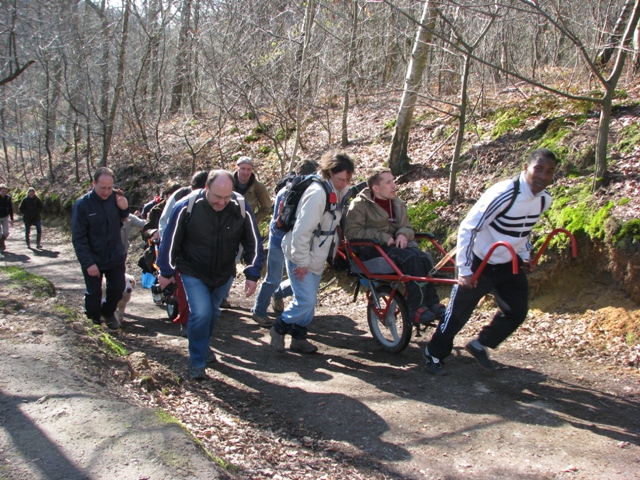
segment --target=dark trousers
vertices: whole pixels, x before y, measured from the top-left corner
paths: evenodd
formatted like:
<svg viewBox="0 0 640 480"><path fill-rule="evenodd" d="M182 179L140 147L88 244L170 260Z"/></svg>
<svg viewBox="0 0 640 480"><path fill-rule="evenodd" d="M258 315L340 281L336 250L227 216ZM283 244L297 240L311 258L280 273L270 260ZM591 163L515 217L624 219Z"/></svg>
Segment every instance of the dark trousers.
<svg viewBox="0 0 640 480"><path fill-rule="evenodd" d="M30 238L31 226L36 226L36 232L37 237L36 241L39 246L41 242L41 221L39 220L37 221L29 222L25 221L25 238L27 245L30 245Z"/></svg>
<svg viewBox="0 0 640 480"><path fill-rule="evenodd" d="M422 277L427 276L432 267L432 262L428 254L416 247L412 247L400 248L391 246L382 248L389 257L398 267L403 274L413 276ZM406 283L407 291L407 304L410 318L415 314L416 310L422 306L430 307L441 302L432 283L411 281Z"/></svg>
<svg viewBox="0 0 640 480"><path fill-rule="evenodd" d="M429 354L439 359L445 358L452 352L454 338L467 322L471 316L480 299L492 290L499 308L489 324L483 327L478 337L479 342L486 347L495 348L513 333L525 320L528 312L528 281L525 272L520 267L517 276L512 273L511 262L503 264L495 265L487 264L478 280L478 287L471 289L463 288L457 285L453 287L450 302L444 319L441 320L428 345ZM475 258L473 268L474 273L481 263L481 259Z"/></svg>
<svg viewBox="0 0 640 480"><path fill-rule="evenodd" d="M85 292L85 315L95 323L99 323L101 316L107 318L112 317L121 298L125 287L125 265L123 264L112 269L104 270L100 270L100 276L89 276L86 270L82 269L86 287ZM106 294L104 302L102 298L102 286L103 276L106 281Z"/></svg>

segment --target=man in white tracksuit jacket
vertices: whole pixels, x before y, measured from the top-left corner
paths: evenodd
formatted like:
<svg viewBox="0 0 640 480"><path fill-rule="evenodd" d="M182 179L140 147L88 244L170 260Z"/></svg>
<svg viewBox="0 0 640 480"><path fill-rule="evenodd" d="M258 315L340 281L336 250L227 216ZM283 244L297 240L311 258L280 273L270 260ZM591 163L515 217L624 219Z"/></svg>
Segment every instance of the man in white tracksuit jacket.
<svg viewBox="0 0 640 480"><path fill-rule="evenodd" d="M424 352L429 373L440 375L446 374L442 360L452 352L454 338L467 322L480 299L489 292L493 292L499 308L490 323L483 328L477 338L467 344L465 348L484 369L491 371L495 369L488 356L487 347L494 349L513 333L525 320L528 312L528 283L526 275L534 269L530 262L530 232L541 216L551 205L551 195L544 189L552 183L558 162L553 152L547 149L536 149L529 155L524 170L516 180L505 180L494 185L483 194L461 223L458 234L456 264L458 272L458 284L454 286L445 316L440 322ZM498 247L493 253L477 281L473 283L473 276L493 244L501 240L510 244L518 256L519 272L513 275L511 254L505 247Z"/></svg>

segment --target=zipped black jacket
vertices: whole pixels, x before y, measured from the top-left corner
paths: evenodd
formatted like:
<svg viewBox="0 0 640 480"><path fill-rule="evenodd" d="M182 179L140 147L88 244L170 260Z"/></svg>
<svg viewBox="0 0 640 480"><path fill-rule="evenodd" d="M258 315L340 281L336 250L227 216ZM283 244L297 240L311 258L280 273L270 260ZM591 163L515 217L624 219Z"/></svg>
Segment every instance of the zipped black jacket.
<svg viewBox="0 0 640 480"><path fill-rule="evenodd" d="M241 244L243 247L243 259L246 266L244 272L246 279L254 281L259 280L264 259L264 253L261 239L255 218L247 202L241 196L234 194L230 201L222 211L216 212L205 197L206 189L193 193L197 196L187 223L186 221L189 195L175 204L161 242L157 262L162 276L169 278L178 270L181 274L196 277L211 288L216 288L225 284L236 271L235 258ZM239 201L245 202L245 214L243 217Z"/></svg>

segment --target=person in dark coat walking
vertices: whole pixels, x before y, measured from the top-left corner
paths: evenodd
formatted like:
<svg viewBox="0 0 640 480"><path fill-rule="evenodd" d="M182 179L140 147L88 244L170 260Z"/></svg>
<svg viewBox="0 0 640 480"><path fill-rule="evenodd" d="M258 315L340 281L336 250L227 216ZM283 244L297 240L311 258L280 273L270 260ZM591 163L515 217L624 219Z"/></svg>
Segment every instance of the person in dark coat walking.
<svg viewBox="0 0 640 480"><path fill-rule="evenodd" d="M11 195L8 194L8 189L5 184L0 184L0 252L4 252L6 247L5 242L6 239L9 235L9 230L10 224L13 225L14 217L12 199Z"/></svg>
<svg viewBox="0 0 640 480"><path fill-rule="evenodd" d="M114 172L106 167L100 167L95 171L92 184L94 188L75 202L73 209L72 220L72 241L85 281L85 313L93 323L99 325L103 316L109 329L117 329L120 325L114 314L118 303L122 297L125 286L125 248L122 242L120 232L123 220L128 217L128 202L121 191L114 189ZM106 295L103 303L102 299L102 284L103 276L106 280Z"/></svg>
<svg viewBox="0 0 640 480"><path fill-rule="evenodd" d="M43 210L43 203L37 194L35 188L31 187L28 190L27 195L20 204L19 209L20 213L22 214L25 227L25 238L27 247L31 249L30 240L30 233L32 225L36 227L36 246L38 249L42 249L41 240L42 231L41 222L41 214Z"/></svg>

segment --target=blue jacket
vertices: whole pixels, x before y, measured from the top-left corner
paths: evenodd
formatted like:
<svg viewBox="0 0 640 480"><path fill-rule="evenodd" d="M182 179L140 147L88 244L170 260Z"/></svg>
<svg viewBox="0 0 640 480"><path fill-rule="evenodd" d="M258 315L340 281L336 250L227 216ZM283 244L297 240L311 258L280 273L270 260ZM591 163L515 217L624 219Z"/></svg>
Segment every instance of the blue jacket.
<svg viewBox="0 0 640 480"><path fill-rule="evenodd" d="M248 204L243 197L234 195L231 200L222 211L216 212L205 197L206 189L191 194L197 195L188 223L185 219L190 195L177 202L173 208L168 223L161 240L157 264L163 277L171 277L177 269L181 274L196 277L211 288L216 288L225 284L236 273L235 258L241 244L243 248L243 259L246 266L244 272L246 279L256 281L260 278L264 255L261 239L255 218ZM245 202L245 215L242 216L239 200Z"/></svg>
<svg viewBox="0 0 640 480"><path fill-rule="evenodd" d="M85 270L95 263L100 270L107 270L125 263L125 249L121 239L120 231L123 219L129 216L128 210L120 210L116 203L116 196L114 192L107 200L102 200L93 189L75 202L72 215L72 242L81 267Z"/></svg>

